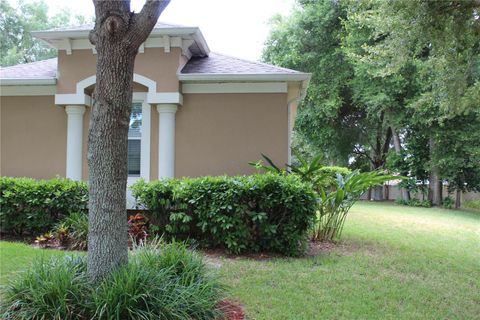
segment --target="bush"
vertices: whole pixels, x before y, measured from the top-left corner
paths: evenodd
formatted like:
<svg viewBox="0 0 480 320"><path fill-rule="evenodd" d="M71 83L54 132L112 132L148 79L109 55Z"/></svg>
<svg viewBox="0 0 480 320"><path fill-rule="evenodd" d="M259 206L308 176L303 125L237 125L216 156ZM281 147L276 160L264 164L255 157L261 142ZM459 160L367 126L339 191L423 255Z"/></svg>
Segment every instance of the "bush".
<svg viewBox="0 0 480 320"><path fill-rule="evenodd" d="M400 198L398 198L395 200L395 204L408 206L419 207L424 207L428 208L432 207L432 203L428 200L421 200L413 198L414 199L408 200L404 200Z"/></svg>
<svg viewBox="0 0 480 320"><path fill-rule="evenodd" d="M442 202L442 206L446 209L453 209L455 205L455 200L450 197L445 197Z"/></svg>
<svg viewBox="0 0 480 320"><path fill-rule="evenodd" d="M8 286L2 297L2 319L10 320L17 319L183 319L216 319L221 315L216 306L224 291L214 276L210 274L201 257L181 243L167 244L156 241L155 247L143 246L134 250L128 264L118 268L98 284L93 284L88 281L86 274L86 264L83 258L56 259L38 262L29 270L19 274Z"/></svg>
<svg viewBox="0 0 480 320"><path fill-rule="evenodd" d="M480 199L476 200L472 200L466 201L464 203L464 207L467 208L476 210L480 210Z"/></svg>
<svg viewBox="0 0 480 320"><path fill-rule="evenodd" d="M302 182L295 176L286 176L275 174L228 177L227 176L176 180L163 180L147 183L141 180L131 187L138 203L152 211L152 220L163 222L162 229L168 238L194 239L204 246L225 248L234 253L267 251L291 255L299 254L305 244L315 216L316 202L315 195L310 185Z"/></svg>
<svg viewBox="0 0 480 320"><path fill-rule="evenodd" d="M63 246L67 247L73 250L87 250L88 244L88 215L85 213L74 212L67 217L58 224L57 225L53 233Z"/></svg>
<svg viewBox="0 0 480 320"><path fill-rule="evenodd" d="M36 180L27 178L21 178L1 177L0 180L0 218L1 232L20 234L29 234L33 235L45 232L49 230L58 222L72 212L86 212L88 201L88 189L86 183L74 181L66 179Z"/></svg>

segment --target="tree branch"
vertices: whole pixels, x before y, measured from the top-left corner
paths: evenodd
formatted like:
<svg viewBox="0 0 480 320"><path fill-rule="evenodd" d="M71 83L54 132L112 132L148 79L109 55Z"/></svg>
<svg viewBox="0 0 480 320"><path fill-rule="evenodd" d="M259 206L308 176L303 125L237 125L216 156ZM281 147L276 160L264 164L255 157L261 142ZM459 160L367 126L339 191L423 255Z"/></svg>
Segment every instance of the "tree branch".
<svg viewBox="0 0 480 320"><path fill-rule="evenodd" d="M140 13L136 14L132 14L131 19L131 27L127 35L127 41L129 42L130 48L136 51L139 47L148 37L150 33L154 27L160 15L170 2L170 0L147 0L142 9Z"/></svg>

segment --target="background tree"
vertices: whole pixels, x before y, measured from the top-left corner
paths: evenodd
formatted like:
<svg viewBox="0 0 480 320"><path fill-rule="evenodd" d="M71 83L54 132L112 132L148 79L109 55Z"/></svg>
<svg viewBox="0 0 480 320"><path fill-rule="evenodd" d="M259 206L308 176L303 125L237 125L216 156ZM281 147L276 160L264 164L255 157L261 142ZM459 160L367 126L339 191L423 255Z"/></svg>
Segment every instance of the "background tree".
<svg viewBox="0 0 480 320"><path fill-rule="evenodd" d="M349 14L347 20L369 28L373 31L373 36L377 41L362 44L364 54L357 60L382 66L380 76L385 80L400 75L407 64L413 66L418 90L413 96L407 97L405 114L409 114L407 126L411 125L430 133L428 148L430 152L429 162L430 198L434 204L440 204L442 197L442 182L445 178L439 165L443 162L442 158L447 156L445 149L451 150L452 145L446 145L442 143L452 131L448 129L457 126L456 132L467 129L454 118L462 117L466 114L478 112L480 99L479 52L480 21L478 17L479 1L382 1L375 0L359 2L346 1ZM458 172L462 171L462 161L450 162L450 169ZM479 121L477 116L466 117L474 123Z"/></svg>
<svg viewBox="0 0 480 320"><path fill-rule="evenodd" d="M361 0L300 0L291 17L275 19L263 56L265 61L313 73L307 97L299 108L294 139L296 146L313 153L323 152L329 162L363 169L392 168L403 175L410 175L413 181L430 186L429 198L436 204L441 204L442 181L448 181L451 189L469 185L471 191L476 180L470 164L476 161L476 145L469 131L477 127L479 119L480 83L479 42L480 36L479 1ZM408 201L411 184L402 190L402 197ZM465 148L453 143L450 136L458 137ZM462 121L469 121L469 125L461 125ZM456 178L464 182L453 182ZM468 169L469 174L461 173Z"/></svg>
<svg viewBox="0 0 480 320"><path fill-rule="evenodd" d="M30 31L44 30L74 24L83 24L86 20L83 16L77 15L73 17L71 13L67 10L63 10L62 12L51 17L48 14L48 5L42 0L38 1L30 2L19 1L17 8L12 7L8 1L0 1L0 64L2 67L52 58L57 56L57 51L31 36Z"/></svg>
<svg viewBox="0 0 480 320"><path fill-rule="evenodd" d="M89 177L89 199L88 272L92 280L99 281L114 268L128 261L127 226L126 213L127 163L127 139L131 110L134 62L140 45L145 41L154 27L161 13L168 4L170 0L147 0L139 13L130 12L130 0L94 0L96 21L94 29L90 33L90 40L97 50L96 77L96 84L90 122L88 153Z"/></svg>
<svg viewBox="0 0 480 320"><path fill-rule="evenodd" d="M302 150L308 150L312 154L322 153L327 161L332 165L346 165L362 129L359 125L359 120L364 117L363 112L352 103L352 95L349 80L352 76L353 71L341 49L342 18L345 18L345 10L336 2L328 0L318 1L305 1L300 1L289 17L276 16L271 22L272 30L266 44L263 54L264 61L285 67L313 73L307 95L298 111L297 120L295 128L295 143L297 147L302 145Z"/></svg>

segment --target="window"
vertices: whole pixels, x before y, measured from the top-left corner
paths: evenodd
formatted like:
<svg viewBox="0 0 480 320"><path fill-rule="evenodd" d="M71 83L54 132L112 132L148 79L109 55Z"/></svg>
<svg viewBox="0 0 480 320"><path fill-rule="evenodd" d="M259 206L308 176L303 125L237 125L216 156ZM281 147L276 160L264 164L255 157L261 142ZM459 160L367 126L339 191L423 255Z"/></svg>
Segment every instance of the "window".
<svg viewBox="0 0 480 320"><path fill-rule="evenodd" d="M142 116L142 103L133 103L132 108L129 127L128 138L128 175L134 177L140 177L141 157L141 138Z"/></svg>

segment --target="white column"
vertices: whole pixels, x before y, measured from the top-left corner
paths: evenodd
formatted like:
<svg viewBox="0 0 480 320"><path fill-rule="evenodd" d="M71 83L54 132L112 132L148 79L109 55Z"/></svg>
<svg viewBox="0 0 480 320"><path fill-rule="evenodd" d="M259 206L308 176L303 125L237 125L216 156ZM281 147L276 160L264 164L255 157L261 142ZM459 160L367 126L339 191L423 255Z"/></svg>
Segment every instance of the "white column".
<svg viewBox="0 0 480 320"><path fill-rule="evenodd" d="M164 178L174 178L175 146L175 114L177 110L177 104L157 104L157 110L159 114L159 135L158 158L158 171L159 179Z"/></svg>
<svg viewBox="0 0 480 320"><path fill-rule="evenodd" d="M82 150L83 144L83 116L85 112L85 106L81 105L71 105L64 107L68 118L67 129L67 154L66 177L75 180L82 180L82 162L83 154Z"/></svg>

